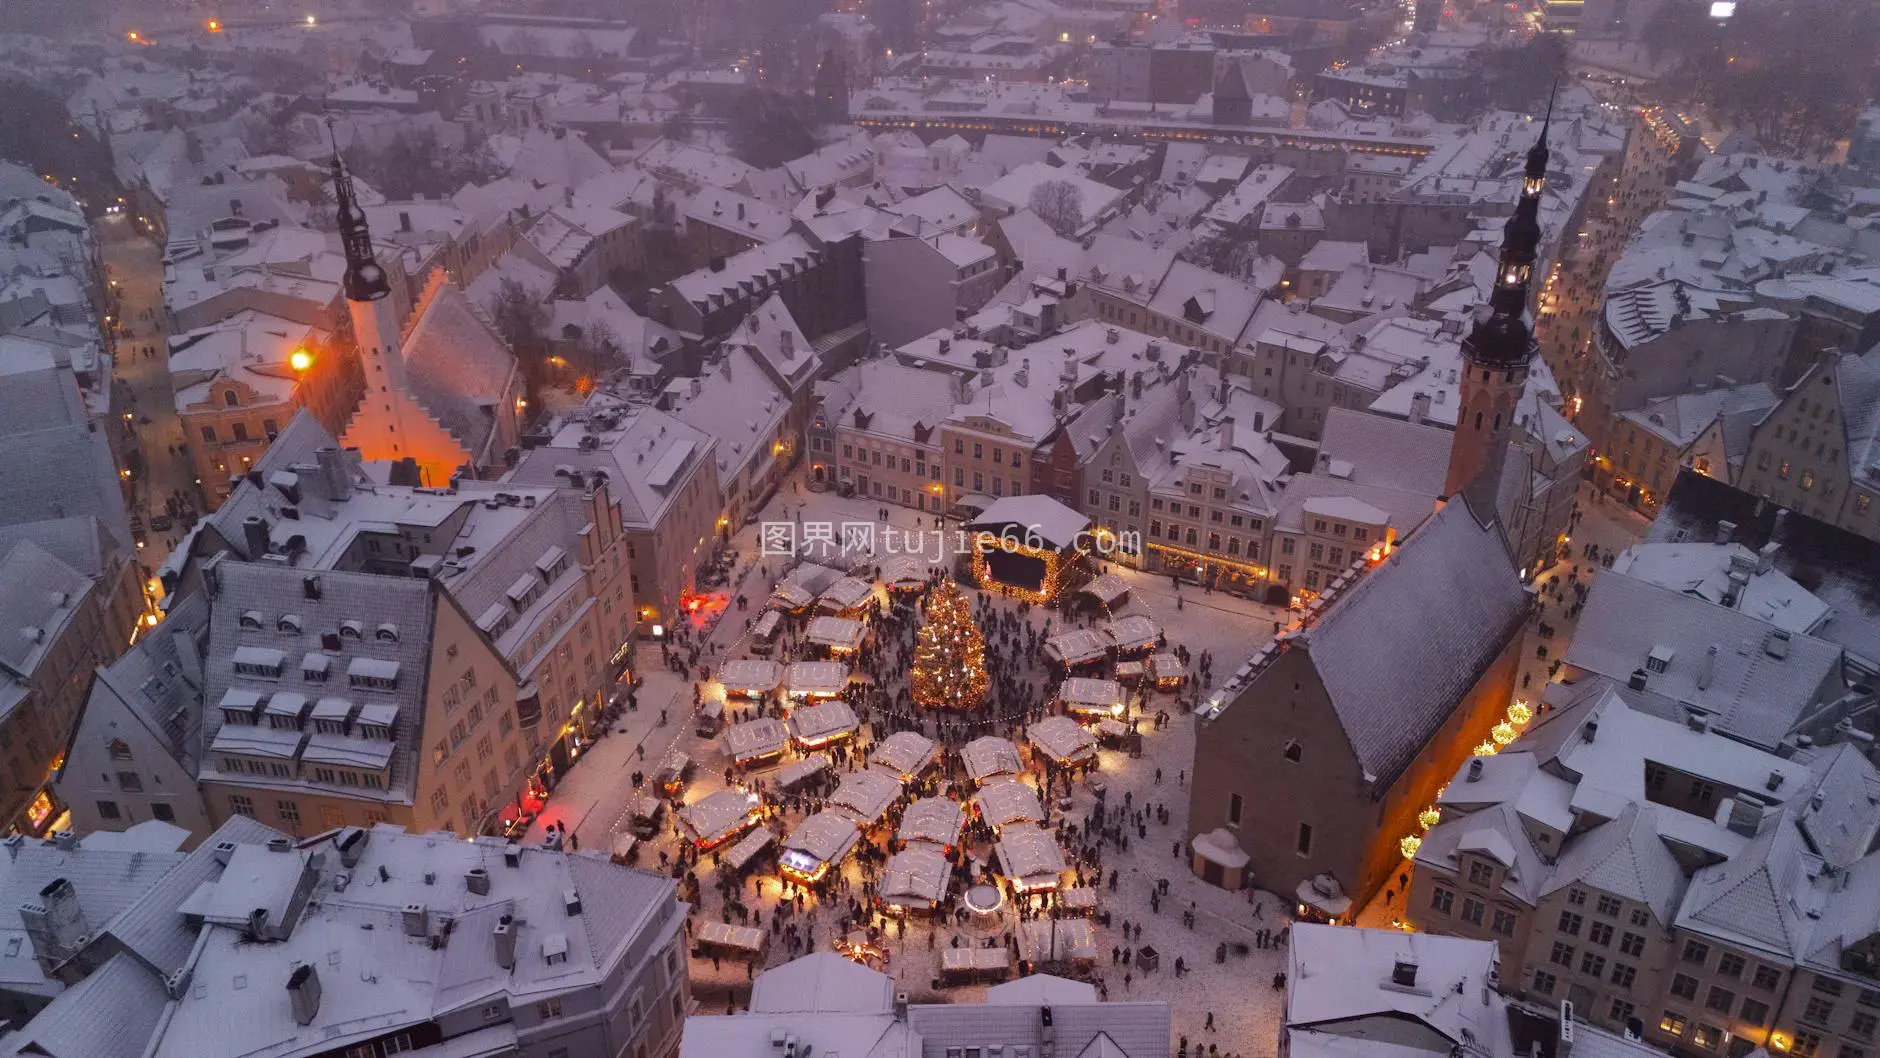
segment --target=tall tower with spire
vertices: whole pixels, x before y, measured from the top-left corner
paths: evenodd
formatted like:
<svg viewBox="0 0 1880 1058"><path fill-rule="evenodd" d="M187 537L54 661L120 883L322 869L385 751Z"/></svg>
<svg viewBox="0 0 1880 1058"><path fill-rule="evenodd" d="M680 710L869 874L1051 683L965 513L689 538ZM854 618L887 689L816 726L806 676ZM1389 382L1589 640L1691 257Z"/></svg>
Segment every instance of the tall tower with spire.
<svg viewBox="0 0 1880 1058"><path fill-rule="evenodd" d="M370 393L400 381L400 327L388 277L376 258L366 216L358 202L357 191L342 158L335 137L332 170L339 228L346 264L342 285Z"/></svg>
<svg viewBox="0 0 1880 1058"><path fill-rule="evenodd" d="M1529 307L1531 274L1538 257L1541 232L1538 217L1550 154L1548 146L1552 99L1538 140L1526 157L1520 200L1506 224L1493 290L1487 304L1477 309L1472 327L1462 344L1464 369L1461 381L1458 416L1444 490L1446 497L1462 493L1479 519L1493 518L1503 463L1515 424L1516 411L1537 350Z"/></svg>

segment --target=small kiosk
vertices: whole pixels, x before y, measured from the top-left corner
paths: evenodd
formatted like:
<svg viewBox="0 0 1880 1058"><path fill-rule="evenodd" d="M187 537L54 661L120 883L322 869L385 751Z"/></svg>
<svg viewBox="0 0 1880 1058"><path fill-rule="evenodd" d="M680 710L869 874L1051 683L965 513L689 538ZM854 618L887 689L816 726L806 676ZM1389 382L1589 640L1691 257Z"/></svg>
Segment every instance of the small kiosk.
<svg viewBox="0 0 1880 1058"><path fill-rule="evenodd" d="M1174 690L1180 688L1185 675L1184 668L1179 657L1172 653L1158 653L1151 656L1147 661L1148 672L1156 688L1160 690Z"/></svg>
<svg viewBox="0 0 1880 1058"><path fill-rule="evenodd" d="M996 847L1001 876L1019 893L1034 893L1055 890L1060 885L1062 876L1068 868L1061 849L1048 833L1033 825L1015 825L1007 828L999 837Z"/></svg>
<svg viewBox="0 0 1880 1058"><path fill-rule="evenodd" d="M690 840L702 851L714 848L742 834L760 821L761 799L755 794L733 789L717 791L680 811L679 816Z"/></svg>
<svg viewBox="0 0 1880 1058"><path fill-rule="evenodd" d="M1091 597L1107 612L1112 612L1128 603L1130 596L1130 587L1118 574L1106 573L1098 576L1080 589L1081 594Z"/></svg>
<svg viewBox="0 0 1880 1058"><path fill-rule="evenodd" d="M1108 621L1105 627L1105 633L1119 656L1138 655L1154 650L1161 640L1162 632L1160 625L1150 616L1143 614L1131 614Z"/></svg>
<svg viewBox="0 0 1880 1058"><path fill-rule="evenodd" d="M784 721L771 717L761 717L754 720L732 725L724 732L725 749L735 765L742 768L773 761L781 757L788 743L789 734Z"/></svg>
<svg viewBox="0 0 1880 1058"><path fill-rule="evenodd" d="M779 862L780 873L790 880L807 885L820 881L832 867L838 866L858 843L860 835L853 821L841 812L825 810L803 819L783 842Z"/></svg>
<svg viewBox="0 0 1880 1058"><path fill-rule="evenodd" d="M784 667L775 661L760 659L740 659L726 662L719 668L718 679L727 697L754 699L776 691L783 681Z"/></svg>
<svg viewBox="0 0 1880 1058"><path fill-rule="evenodd" d="M737 876L743 874L771 849L775 841L775 835L769 828L760 828L746 835L721 855L721 870Z"/></svg>
<svg viewBox="0 0 1880 1058"><path fill-rule="evenodd" d="M1078 767L1095 763L1097 744L1090 732L1069 717L1052 716L1032 724L1026 728L1026 739L1048 760L1061 767Z"/></svg>
<svg viewBox="0 0 1880 1058"><path fill-rule="evenodd" d="M859 721L847 701L831 700L821 704L797 709L790 719L794 740L804 750L813 750L853 736L859 726Z"/></svg>
<svg viewBox="0 0 1880 1058"><path fill-rule="evenodd" d="M1036 826L1044 824L1046 817L1043 806L1036 792L1028 785L1013 778L1000 778L982 786L974 797L973 804L978 817L997 833L1002 833L1007 827L1020 824Z"/></svg>
<svg viewBox="0 0 1880 1058"><path fill-rule="evenodd" d="M707 921L697 929L694 951L701 956L723 955L738 958L754 959L762 956L768 934L761 929Z"/></svg>
<svg viewBox="0 0 1880 1058"><path fill-rule="evenodd" d="M790 664L785 670L784 685L786 694L793 699L813 701L835 698L843 692L849 680L849 667L842 662L828 661L798 661Z"/></svg>
<svg viewBox="0 0 1880 1058"><path fill-rule="evenodd" d="M773 776L773 780L779 790L789 791L828 770L832 764L827 755L820 753L811 753L780 768Z"/></svg>
<svg viewBox="0 0 1880 1058"><path fill-rule="evenodd" d="M1095 930L1089 919L1080 917L1054 919L1037 919L1021 923L1017 935L1020 957L1023 962L1034 967L1054 963L1094 965L1099 953Z"/></svg>
<svg viewBox="0 0 1880 1058"><path fill-rule="evenodd" d="M916 842L928 843L949 851L958 845L963 828L965 815L964 810L959 803L947 798L933 797L916 800L904 809L896 836L903 845Z"/></svg>
<svg viewBox="0 0 1880 1058"><path fill-rule="evenodd" d="M846 618L859 616L869 610L874 599L872 584L863 579L853 576L845 576L832 584L822 592L818 599L817 608L822 613Z"/></svg>
<svg viewBox="0 0 1880 1058"><path fill-rule="evenodd" d="M915 912L931 912L947 897L951 876L951 867L942 853L932 846L922 843L905 848L891 856L886 864L878 892L879 899L886 907Z"/></svg>
<svg viewBox="0 0 1880 1058"><path fill-rule="evenodd" d="M943 569L921 555L903 553L890 556L883 561L881 568L881 581L891 591L897 593L919 592Z"/></svg>
<svg viewBox="0 0 1880 1058"><path fill-rule="evenodd" d="M1067 671L1104 664L1109 660L1112 641L1104 632L1094 629L1074 628L1049 637L1045 640L1043 649L1047 659L1060 668Z"/></svg>
<svg viewBox="0 0 1880 1058"><path fill-rule="evenodd" d="M1011 962L1009 950L1002 945L989 948L981 947L949 948L942 951L941 974L948 984L962 984L981 979L1002 980L1011 974Z"/></svg>
<svg viewBox="0 0 1880 1058"><path fill-rule="evenodd" d="M878 771L865 770L846 774L842 778L835 793L827 800L831 809L848 814L858 826L865 828L881 821L902 794L902 786L896 778Z"/></svg>
<svg viewBox="0 0 1880 1058"><path fill-rule="evenodd" d="M891 735L876 746L869 758L870 767L891 774L904 784L914 781L937 760L937 747L933 740L913 731L901 731Z"/></svg>
<svg viewBox="0 0 1880 1058"><path fill-rule="evenodd" d="M960 756L969 776L977 787L999 776L1017 776L1024 768L1016 745L1008 739L988 735L973 740L960 749Z"/></svg>
<svg viewBox="0 0 1880 1058"><path fill-rule="evenodd" d="M867 634L867 627L861 621L843 617L825 615L812 618L805 633L805 641L838 657L854 654L864 644Z"/></svg>
<svg viewBox="0 0 1880 1058"><path fill-rule="evenodd" d="M1121 684L1113 680L1084 677L1070 677L1061 682L1057 695L1058 703L1071 715L1086 722L1122 716L1125 706L1125 693Z"/></svg>

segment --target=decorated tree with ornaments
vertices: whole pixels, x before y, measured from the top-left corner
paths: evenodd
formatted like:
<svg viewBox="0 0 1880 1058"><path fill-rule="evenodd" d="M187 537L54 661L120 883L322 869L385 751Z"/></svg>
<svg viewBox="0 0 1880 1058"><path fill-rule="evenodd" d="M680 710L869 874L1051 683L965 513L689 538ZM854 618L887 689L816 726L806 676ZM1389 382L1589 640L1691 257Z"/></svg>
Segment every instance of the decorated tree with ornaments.
<svg viewBox="0 0 1880 1058"><path fill-rule="evenodd" d="M985 639L974 619L968 599L953 581L944 581L930 592L924 606L924 624L920 627L911 673L911 687L914 700L923 707L939 709L965 709L976 705L984 698L990 682L985 660Z"/></svg>

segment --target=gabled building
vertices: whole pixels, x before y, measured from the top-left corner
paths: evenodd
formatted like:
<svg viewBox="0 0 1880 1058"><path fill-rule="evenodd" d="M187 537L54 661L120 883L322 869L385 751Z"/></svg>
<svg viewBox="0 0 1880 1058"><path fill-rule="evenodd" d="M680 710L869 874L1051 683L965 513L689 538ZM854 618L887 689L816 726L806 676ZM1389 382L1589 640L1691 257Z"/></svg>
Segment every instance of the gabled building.
<svg viewBox="0 0 1880 1058"><path fill-rule="evenodd" d="M1493 514L1476 515L1471 498L1457 497L1387 554L1355 556L1348 571L1325 586L1298 626L1283 633L1213 695L1202 712L1203 737L1197 739L1189 817L1192 869L1210 883L1237 889L1252 877L1334 919L1394 882L1401 859L1398 837L1415 832L1418 814L1499 719L1511 699L1529 602ZM1423 621L1419 635L1403 635L1405 621Z"/></svg>
<svg viewBox="0 0 1880 1058"><path fill-rule="evenodd" d="M1871 539L1880 540L1880 348L1859 356L1825 356L1782 395L1781 402L1755 426L1737 487L1767 501Z"/></svg>

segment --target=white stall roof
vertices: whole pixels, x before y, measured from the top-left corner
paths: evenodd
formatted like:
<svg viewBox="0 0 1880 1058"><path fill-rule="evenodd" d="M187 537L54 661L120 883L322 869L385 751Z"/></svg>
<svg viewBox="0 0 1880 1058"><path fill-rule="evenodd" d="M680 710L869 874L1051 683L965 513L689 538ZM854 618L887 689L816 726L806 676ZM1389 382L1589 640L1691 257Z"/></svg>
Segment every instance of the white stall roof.
<svg viewBox="0 0 1880 1058"><path fill-rule="evenodd" d="M840 650L854 650L860 647L866 635L866 627L861 621L826 615L822 615L811 620L806 631L806 640L815 644Z"/></svg>
<svg viewBox="0 0 1880 1058"><path fill-rule="evenodd" d="M888 770L898 779L917 777L933 763L937 755L936 743L932 740L914 731L901 731L891 735L876 746L870 757L871 766Z"/></svg>
<svg viewBox="0 0 1880 1058"><path fill-rule="evenodd" d="M1089 711L1113 711L1122 705L1125 699L1123 685L1113 680L1082 677L1069 677L1061 683L1057 697L1068 706Z"/></svg>
<svg viewBox="0 0 1880 1058"><path fill-rule="evenodd" d="M798 661L790 664L786 669L784 683L787 692L793 696L826 695L839 694L847 684L850 670L845 663L830 661Z"/></svg>
<svg viewBox="0 0 1880 1058"><path fill-rule="evenodd" d="M845 701L833 700L818 705L800 708L793 713L790 722L797 739L802 742L819 743L846 733L852 733L860 725L856 715Z"/></svg>
<svg viewBox="0 0 1880 1058"><path fill-rule="evenodd" d="M1111 642L1118 650L1129 651L1149 649L1155 646L1161 635L1161 628L1153 618L1143 614L1132 614L1107 622L1106 632Z"/></svg>
<svg viewBox="0 0 1880 1058"><path fill-rule="evenodd" d="M995 736L983 736L965 745L959 752L971 778L977 783L983 783L994 776L1016 774L1023 769L1017 746L1009 740Z"/></svg>
<svg viewBox="0 0 1880 1058"><path fill-rule="evenodd" d="M1172 679L1180 679L1184 674L1184 668L1179 657L1171 653L1158 653L1148 658L1148 671L1155 680Z"/></svg>
<svg viewBox="0 0 1880 1058"><path fill-rule="evenodd" d="M803 852L818 862L831 864L841 861L859 840L859 833L853 821L839 812L824 810L802 820L784 841L783 848Z"/></svg>
<svg viewBox="0 0 1880 1058"><path fill-rule="evenodd" d="M881 580L890 587L913 588L925 583L939 567L923 556L903 553L889 556L881 563Z"/></svg>
<svg viewBox="0 0 1880 1058"><path fill-rule="evenodd" d="M1041 801L1029 785L1014 779L999 779L983 785L975 796L975 804L980 817L991 826L1002 830L1008 826L1024 823L1042 824L1046 817Z"/></svg>
<svg viewBox="0 0 1880 1058"><path fill-rule="evenodd" d="M1063 764L1080 763L1093 758L1097 744L1091 734L1075 721L1065 716L1052 716L1029 725L1025 731L1028 741L1056 763Z"/></svg>
<svg viewBox="0 0 1880 1058"><path fill-rule="evenodd" d="M1091 595L1106 606L1114 604L1117 600L1127 595L1130 590L1129 585L1119 575L1107 573L1099 576L1079 589L1084 593Z"/></svg>
<svg viewBox="0 0 1880 1058"><path fill-rule="evenodd" d="M946 798L932 797L916 801L904 808L897 836L903 842L924 841L943 846L952 846L958 843L964 822L964 810L958 802Z"/></svg>
<svg viewBox="0 0 1880 1058"><path fill-rule="evenodd" d="M1075 917L1062 919L1040 919L1021 923L1017 939L1022 960L1037 963L1076 961L1094 961L1099 954L1093 925L1088 918Z"/></svg>
<svg viewBox="0 0 1880 1058"><path fill-rule="evenodd" d="M1002 873L1005 877L1026 883L1030 886L1054 885L1068 868L1062 851L1051 836L1036 826L1016 825L1003 830L997 844L997 854Z"/></svg>
<svg viewBox="0 0 1880 1058"><path fill-rule="evenodd" d="M943 900L949 888L951 869L941 851L929 845L918 844L896 853L887 861L879 891L882 900L890 904L913 907L931 906Z"/></svg>
<svg viewBox="0 0 1880 1058"><path fill-rule="evenodd" d="M748 822L760 803L757 794L728 789L716 792L685 808L680 813L680 818L695 841L710 843L722 840Z"/></svg>
<svg viewBox="0 0 1880 1058"><path fill-rule="evenodd" d="M727 727L724 738L727 751L735 761L744 761L780 752L788 742L788 732L785 724L780 720L769 716L746 722Z"/></svg>
<svg viewBox="0 0 1880 1058"><path fill-rule="evenodd" d="M813 753L791 763L778 770L773 777L779 787L788 788L796 785L812 777L829 768L831 763L827 755L820 753Z"/></svg>
<svg viewBox="0 0 1880 1058"><path fill-rule="evenodd" d="M760 659L740 659L726 662L721 666L718 675L719 681L727 690L738 691L750 694L768 693L775 690L783 681L784 667L778 662Z"/></svg>
<svg viewBox="0 0 1880 1058"><path fill-rule="evenodd" d="M1060 664L1068 666L1101 660L1107 656L1112 644L1110 638L1102 632L1092 629L1073 629L1050 637L1046 640L1044 648L1047 655Z"/></svg>
<svg viewBox="0 0 1880 1058"><path fill-rule="evenodd" d="M819 604L841 610L851 610L861 607L868 601L873 589L869 582L858 577L846 576L832 584L822 592L819 598Z"/></svg>
<svg viewBox="0 0 1880 1058"><path fill-rule="evenodd" d="M883 818L903 790L898 778L876 771L860 771L844 775L836 791L829 799L830 807L848 812L861 825L871 824Z"/></svg>

